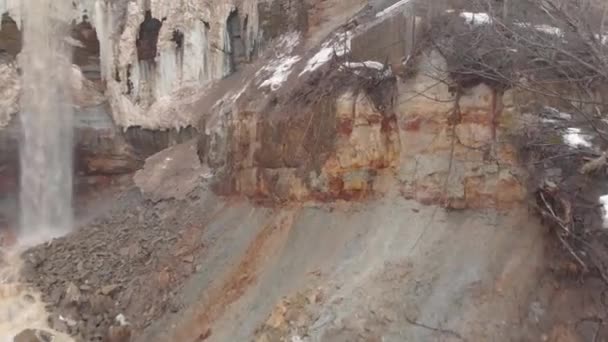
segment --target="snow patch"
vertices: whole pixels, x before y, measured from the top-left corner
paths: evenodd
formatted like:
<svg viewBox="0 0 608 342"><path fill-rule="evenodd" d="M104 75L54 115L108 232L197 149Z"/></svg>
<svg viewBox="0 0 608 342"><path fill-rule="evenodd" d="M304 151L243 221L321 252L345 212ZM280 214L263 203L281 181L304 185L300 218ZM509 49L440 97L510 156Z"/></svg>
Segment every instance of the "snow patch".
<svg viewBox="0 0 608 342"><path fill-rule="evenodd" d="M528 28L550 35L561 37L563 36L563 32L560 28L545 24L533 25L529 23L515 23L516 26L523 28Z"/></svg>
<svg viewBox="0 0 608 342"><path fill-rule="evenodd" d="M129 323L124 315L121 313L122 314L118 314L115 318L115 321L121 325L119 326L125 326L129 325Z"/></svg>
<svg viewBox="0 0 608 342"><path fill-rule="evenodd" d="M592 145L590 141L589 142L590 137L581 133L581 128L566 128L566 132L563 136L563 139L566 144L573 148L584 147L590 148Z"/></svg>
<svg viewBox="0 0 608 342"><path fill-rule="evenodd" d="M264 76L267 77L259 86L259 88L269 87L273 91L277 91L288 78L292 71L292 67L302 58L299 56L294 56L291 54L300 41L300 34L293 32L281 36L276 43L276 48L277 52L275 58L273 59L256 73L256 77ZM236 100L243 93L244 89L243 89L234 100Z"/></svg>
<svg viewBox="0 0 608 342"><path fill-rule="evenodd" d="M376 61L367 61L365 62L348 62L344 63L344 67L349 68L370 68L378 70L382 70L385 68L384 64Z"/></svg>
<svg viewBox="0 0 608 342"><path fill-rule="evenodd" d="M558 36L562 36L563 34L562 30L556 27L551 26L542 24L543 25L537 25L533 27L538 31L552 35Z"/></svg>
<svg viewBox="0 0 608 342"><path fill-rule="evenodd" d="M402 6L410 2L412 0L401 0L396 3L392 5L377 13L376 16L378 18L382 17L396 10Z"/></svg>
<svg viewBox="0 0 608 342"><path fill-rule="evenodd" d="M291 32L280 37L277 44L278 48L285 52L281 53L279 55L290 54L300 42L300 37L299 33L295 32Z"/></svg>
<svg viewBox="0 0 608 342"><path fill-rule="evenodd" d="M604 195L599 197L599 202L602 206L603 222L603 227L604 229L608 229L608 195Z"/></svg>
<svg viewBox="0 0 608 342"><path fill-rule="evenodd" d="M299 75L300 76L308 72L312 72L331 60L334 54L338 57L345 55L351 48L351 41L353 34L349 31L342 33L323 43L320 50L310 59L309 59L305 68Z"/></svg>
<svg viewBox="0 0 608 342"><path fill-rule="evenodd" d="M280 88L282 84L286 81L291 73L293 65L298 62L301 58L298 56L286 56L279 60L273 61L263 68L263 70L272 72L272 76L264 81L260 84L260 88L266 87L270 87L271 91L275 91Z"/></svg>
<svg viewBox="0 0 608 342"><path fill-rule="evenodd" d="M231 96L230 101L234 103L236 101L244 94L248 87L250 82L247 82L237 93Z"/></svg>
<svg viewBox="0 0 608 342"><path fill-rule="evenodd" d="M477 26L484 25L492 23L492 19L488 13L480 12L475 13L473 12L460 12L460 17L464 18L469 25Z"/></svg>
<svg viewBox="0 0 608 342"><path fill-rule="evenodd" d="M367 61L363 62L346 62L340 66L341 70L345 68L350 69L355 69L353 72L358 75L361 74L361 71L356 69L361 69L365 68L370 69L374 69L379 71L383 71L383 77L388 77L392 76L392 71L390 67L387 67L382 63L375 61Z"/></svg>
<svg viewBox="0 0 608 342"><path fill-rule="evenodd" d="M596 34L595 37L600 43L600 44L604 45L608 44L608 34L604 34L600 35L601 34Z"/></svg>

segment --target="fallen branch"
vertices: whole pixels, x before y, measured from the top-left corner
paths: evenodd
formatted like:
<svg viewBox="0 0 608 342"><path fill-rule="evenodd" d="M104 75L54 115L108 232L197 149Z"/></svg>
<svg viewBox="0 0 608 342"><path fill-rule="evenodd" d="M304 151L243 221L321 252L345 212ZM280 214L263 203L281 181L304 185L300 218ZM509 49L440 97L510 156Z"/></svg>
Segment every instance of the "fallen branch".
<svg viewBox="0 0 608 342"><path fill-rule="evenodd" d="M456 332L452 330L437 328L426 325L418 322L407 317L406 316L406 321L410 324L419 327L443 334L452 336L461 340L466 341L461 335Z"/></svg>
<svg viewBox="0 0 608 342"><path fill-rule="evenodd" d="M543 218L552 220L551 221L556 225L562 229L555 232L559 240L564 247L572 256L582 268L584 273L588 272L589 268L587 265L576 252L572 246L568 241L568 238L572 237L573 232L570 226L572 221L572 212L570 203L556 194L557 190L556 186L552 184L545 184L545 186L537 191L538 198L542 203L538 208ZM555 207L560 204L562 214L559 216ZM546 197L551 196L553 204L550 204Z"/></svg>

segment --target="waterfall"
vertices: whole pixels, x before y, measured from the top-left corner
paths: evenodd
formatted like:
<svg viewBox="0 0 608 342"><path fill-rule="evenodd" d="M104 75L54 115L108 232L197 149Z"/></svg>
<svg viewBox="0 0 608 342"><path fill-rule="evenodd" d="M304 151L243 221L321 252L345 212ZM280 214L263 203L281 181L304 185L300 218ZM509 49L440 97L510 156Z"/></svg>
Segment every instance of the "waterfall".
<svg viewBox="0 0 608 342"><path fill-rule="evenodd" d="M71 1L43 0L22 1L23 21L23 46L19 61L22 71L22 88L20 117L22 130L22 140L20 144L20 198L21 222L20 239L34 243L67 233L72 227L73 214L72 205L72 178L73 114L70 95L71 50L64 38L69 34L69 26L65 20L70 17Z"/></svg>

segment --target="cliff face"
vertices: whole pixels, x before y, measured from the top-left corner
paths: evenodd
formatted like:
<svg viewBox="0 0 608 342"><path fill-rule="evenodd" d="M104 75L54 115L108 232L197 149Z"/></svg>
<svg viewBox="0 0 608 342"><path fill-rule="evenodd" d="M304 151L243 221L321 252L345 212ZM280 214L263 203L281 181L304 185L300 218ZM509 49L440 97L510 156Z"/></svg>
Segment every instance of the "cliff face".
<svg viewBox="0 0 608 342"><path fill-rule="evenodd" d="M123 1L100 0L75 2L72 18L75 65L73 75L74 101L83 115L78 135L80 155L88 155L80 164L89 172L122 172L141 165L134 155L145 156L200 133L198 154L218 177L216 188L222 194L240 194L278 202L315 199L360 198L383 191L389 178L405 196L455 207L500 205L520 200L524 194L518 181L513 149L502 143L503 128L498 120L500 111L512 116L513 98L480 85L458 99L444 85L435 85L434 79L448 78L447 73L432 75L445 62L431 50L417 63L418 73L408 78L394 76L414 44L417 26L424 25L415 15L403 15L402 8L389 7L375 16L336 30L346 21L345 17L361 9L364 2L291 2L256 0L211 1ZM2 101L0 127L7 126L16 110L19 91L17 61L9 59L0 66ZM18 34L21 20L19 1L5 1L0 6L13 21L3 20L4 33ZM331 59L348 54L352 65L339 65ZM95 135L108 142L94 147ZM99 127L87 127L87 123L110 122ZM423 92L432 95L438 102L418 95ZM337 30L322 42L319 36ZM6 51L9 55L18 53L18 47ZM370 65L355 64L372 60ZM375 61L386 59L387 65ZM334 14L339 20L329 20Z"/></svg>
<svg viewBox="0 0 608 342"><path fill-rule="evenodd" d="M150 129L183 128L197 123L193 113L167 111L168 104L179 101L194 92L199 92L210 82L226 76L238 69L241 64L250 61L266 40L276 37L281 33L306 26L307 12L302 2L287 5L277 1L245 0L219 1L134 1L85 0L74 2L73 17L61 19L71 21L74 27L75 39L71 41L79 53L88 48L89 52L98 55L86 56L97 60L99 76L105 87L105 93L111 105L113 119L117 125L124 128L135 126ZM0 5L0 12L6 14L13 23L13 40L19 40L21 15L20 1L2 1Z"/></svg>
<svg viewBox="0 0 608 342"><path fill-rule="evenodd" d="M258 38L257 1L221 1L209 2L191 1L185 2L151 1L148 6L143 2L111 2L97 1L94 5L92 22L97 31L100 43L101 72L106 84L108 97L112 105L114 120L120 127L139 126L146 128L180 128L195 124L192 113L177 113L164 111L167 102L177 101L189 89L198 90L211 81L228 75L233 69L239 58L250 58Z"/></svg>
<svg viewBox="0 0 608 342"><path fill-rule="evenodd" d="M213 131L207 128L199 140L199 156L216 174L216 191L228 195L238 194L275 203L312 200L331 201L342 199L361 199L378 196L396 189L404 196L429 204L440 204L451 208L510 207L518 205L525 195L523 176L519 168L515 148L507 137L518 129L513 123L518 117L513 96L510 92L500 94L485 85L477 86L458 98L423 71L408 79L398 79L392 75L374 80L372 88L361 85L361 78L354 77L345 70L324 72L322 77L330 78L337 73L342 75L331 82L302 81L285 95L277 95L278 106L256 111L234 108ZM437 65L443 60L434 52L422 64ZM303 100L298 100L299 95L308 92L314 94ZM420 96L424 88L427 96ZM327 95L315 98L325 91ZM317 89L311 89L311 82Z"/></svg>
<svg viewBox="0 0 608 342"><path fill-rule="evenodd" d="M105 170L114 173L134 170L122 166L129 165L136 167L140 164L135 156L144 157L193 136L194 129L200 117L200 109L192 105L211 83L239 70L246 64L252 61L264 43L286 32L306 27L307 11L302 2L288 3L277 1L243 0L225 1L136 1L84 0L75 2L70 18L56 18L72 25L72 36L65 39L74 50L72 85L77 115L77 156L88 155L85 159L76 161L85 172ZM19 54L21 47L21 34L22 10L20 1L0 1L0 11L3 15L0 33L0 49L2 53L0 64L0 95L2 107L0 111L0 139L11 142L0 147L3 156L0 161L0 169L15 169L19 122L13 119L19 110ZM118 159L121 167L115 169L115 162L105 162Z"/></svg>
<svg viewBox="0 0 608 342"><path fill-rule="evenodd" d="M133 192L112 198L114 209L81 231L33 250L27 277L55 307L53 327L85 341L106 335L125 329L138 341L171 341L396 340L425 341L440 337L473 340L544 340L550 325L539 327L539 314L557 295L532 303L544 277L545 232L525 210L526 178L513 137L542 120L521 110L537 95L476 82L455 89L446 58L434 46L420 46L427 17L400 0L326 0L296 1L266 0L147 0L85 0L75 3L71 37L65 38L74 48L73 87L75 116L78 170L91 175L135 172ZM0 69L0 157L0 189L4 165L16 164L18 128L19 67L19 1L0 1L0 10L6 10L0 42L6 58ZM82 305L76 313L71 299L62 294L70 287L82 288ZM74 326L66 326L60 317L74 319ZM100 245L118 253L98 253ZM571 312L571 303L554 312ZM126 327L116 317L129 319Z"/></svg>

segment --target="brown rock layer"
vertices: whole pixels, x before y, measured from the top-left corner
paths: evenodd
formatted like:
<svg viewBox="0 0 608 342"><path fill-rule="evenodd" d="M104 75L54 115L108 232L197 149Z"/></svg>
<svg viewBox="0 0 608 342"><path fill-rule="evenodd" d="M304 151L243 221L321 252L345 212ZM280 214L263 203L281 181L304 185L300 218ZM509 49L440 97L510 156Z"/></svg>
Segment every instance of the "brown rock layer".
<svg viewBox="0 0 608 342"><path fill-rule="evenodd" d="M512 94L498 92L483 84L457 95L449 91L448 86L429 76L423 60L415 77L397 80L393 77L376 77L373 86L361 80L361 75L338 70L322 76L324 80L317 84L313 80L296 85L286 100L279 97L263 110L233 111L217 127L206 127L198 142L199 159L216 173L215 190L222 195L239 195L275 203L315 200L362 199L384 191L398 190L406 197L430 204L435 203L454 208L508 208L523 201L525 194L515 150L509 139L517 115ZM432 53L426 63L434 66L443 62L439 56ZM304 101L298 96L307 93Z"/></svg>

